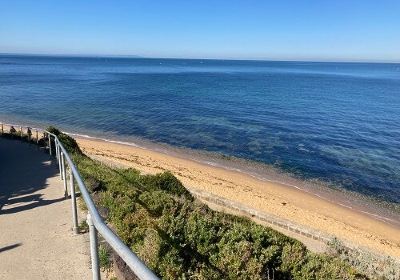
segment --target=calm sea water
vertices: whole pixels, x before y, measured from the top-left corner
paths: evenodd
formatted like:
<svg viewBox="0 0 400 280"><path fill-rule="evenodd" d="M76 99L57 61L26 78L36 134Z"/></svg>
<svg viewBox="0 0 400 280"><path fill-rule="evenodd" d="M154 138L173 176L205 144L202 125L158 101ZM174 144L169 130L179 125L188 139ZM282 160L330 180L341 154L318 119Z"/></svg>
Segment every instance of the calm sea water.
<svg viewBox="0 0 400 280"><path fill-rule="evenodd" d="M306 179L318 179L329 182L341 187L400 202L400 64L332 63L195 60L107 58L85 58L6 56L0 57L0 120L14 121L54 125L75 132L95 133L106 137L111 134L123 137L133 136L182 147L205 150L262 162Z"/></svg>

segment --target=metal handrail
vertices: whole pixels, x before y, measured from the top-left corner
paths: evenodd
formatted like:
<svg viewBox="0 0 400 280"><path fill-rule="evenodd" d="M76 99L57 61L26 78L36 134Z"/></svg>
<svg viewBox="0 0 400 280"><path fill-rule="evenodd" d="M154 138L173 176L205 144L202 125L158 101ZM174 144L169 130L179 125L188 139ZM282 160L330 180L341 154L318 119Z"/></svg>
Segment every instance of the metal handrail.
<svg viewBox="0 0 400 280"><path fill-rule="evenodd" d="M56 153L55 155L57 159L61 177L64 182L64 191L67 198L68 194L65 160L70 168L70 189L72 206L73 220L73 229L76 234L78 233L78 226L77 215L76 198L74 184L74 178L78 185L81 194L86 204L88 210L87 221L89 227L91 258L93 277L94 280L100 280L100 271L98 255L98 247L97 232L99 232L104 239L131 269L136 276L142 280L154 280L159 279L132 251L129 247L125 245L119 237L109 228L101 217L77 169L64 147L56 135L45 130L42 129L32 128L47 134L49 142L49 150L50 156L52 151L51 142L51 137L54 137L54 140ZM3 123L1 123L1 131L3 134L3 125L12 126L16 126L21 128L21 138L22 136L22 126Z"/></svg>

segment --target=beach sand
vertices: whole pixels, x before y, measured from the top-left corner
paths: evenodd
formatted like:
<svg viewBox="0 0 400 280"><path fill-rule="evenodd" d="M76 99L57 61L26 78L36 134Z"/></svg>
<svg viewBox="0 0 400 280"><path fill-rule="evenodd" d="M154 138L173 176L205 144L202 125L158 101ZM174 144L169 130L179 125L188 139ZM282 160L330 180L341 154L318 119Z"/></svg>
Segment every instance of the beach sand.
<svg viewBox="0 0 400 280"><path fill-rule="evenodd" d="M366 214L356 207L352 209L341 205L341 201L334 201L301 189L279 183L259 179L246 173L204 163L186 157L151 149L93 139L75 137L84 152L91 157L114 164L132 167L137 169L144 173L154 174L168 170L178 177L187 188L194 191L198 190L219 196L257 210L289 221L300 226L335 236L353 245L367 248L371 251L400 258L400 227L393 223L383 221L372 214Z"/></svg>

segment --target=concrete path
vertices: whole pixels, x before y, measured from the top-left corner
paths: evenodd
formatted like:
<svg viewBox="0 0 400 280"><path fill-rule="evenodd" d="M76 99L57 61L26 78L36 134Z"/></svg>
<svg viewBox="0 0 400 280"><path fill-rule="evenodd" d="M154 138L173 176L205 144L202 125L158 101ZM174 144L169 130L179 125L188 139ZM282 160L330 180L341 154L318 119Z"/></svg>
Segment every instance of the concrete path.
<svg viewBox="0 0 400 280"><path fill-rule="evenodd" d="M89 248L87 235L73 235L71 228L71 201L63 198L63 184L59 177L55 159L50 160L50 156L36 146L21 142L17 140L9 140L0 137L0 279L32 280L41 279L91 279Z"/></svg>

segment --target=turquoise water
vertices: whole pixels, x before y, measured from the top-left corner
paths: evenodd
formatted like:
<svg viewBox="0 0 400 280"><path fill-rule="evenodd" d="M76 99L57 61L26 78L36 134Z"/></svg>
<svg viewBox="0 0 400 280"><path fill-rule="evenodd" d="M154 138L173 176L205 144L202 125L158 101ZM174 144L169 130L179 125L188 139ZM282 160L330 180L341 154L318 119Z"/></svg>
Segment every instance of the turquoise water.
<svg viewBox="0 0 400 280"><path fill-rule="evenodd" d="M336 63L284 62L209 60L45 57L1 55L0 60L0 119L41 124L53 124L69 131L88 134L95 133L107 138L111 134L126 138L132 136L177 146L210 151L264 163L306 179L318 179L348 189L383 198L392 201L400 202L400 64Z"/></svg>

